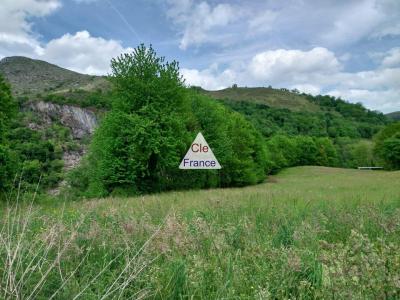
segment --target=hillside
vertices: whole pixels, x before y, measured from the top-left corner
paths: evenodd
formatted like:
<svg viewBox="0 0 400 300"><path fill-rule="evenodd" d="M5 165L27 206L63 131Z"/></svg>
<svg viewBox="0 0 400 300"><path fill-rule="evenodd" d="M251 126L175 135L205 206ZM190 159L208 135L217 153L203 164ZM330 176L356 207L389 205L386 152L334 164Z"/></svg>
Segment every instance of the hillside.
<svg viewBox="0 0 400 300"><path fill-rule="evenodd" d="M19 96L24 95L35 95L43 93L67 91L71 89L75 89L92 90L107 84L106 80L102 77L86 75L65 69L47 62L19 56L15 56L13 57L6 57L0 61L0 71L11 84L14 94Z"/></svg>
<svg viewBox="0 0 400 300"><path fill-rule="evenodd" d="M400 121L400 111L395 111L397 112L394 112L386 114L387 117L396 121Z"/></svg>
<svg viewBox="0 0 400 300"><path fill-rule="evenodd" d="M206 94L214 98L222 100L245 101L266 105L277 108L286 108L296 112L301 111L316 112L320 111L319 106L307 100L306 96L284 89L277 89L261 87L250 88L242 87L233 87L215 91L211 91L201 90Z"/></svg>

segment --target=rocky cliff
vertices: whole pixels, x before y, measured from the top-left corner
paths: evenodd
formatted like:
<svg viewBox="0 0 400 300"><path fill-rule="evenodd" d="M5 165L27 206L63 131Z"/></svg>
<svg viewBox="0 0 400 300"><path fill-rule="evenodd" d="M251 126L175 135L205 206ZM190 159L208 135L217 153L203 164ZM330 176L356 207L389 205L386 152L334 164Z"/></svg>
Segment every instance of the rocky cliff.
<svg viewBox="0 0 400 300"><path fill-rule="evenodd" d="M97 119L95 114L91 110L74 106L66 105L60 105L49 102L39 101L33 101L35 102L30 102L26 105L25 109L30 110L36 113L41 117L42 123L46 124L50 124L53 122L58 122L63 125L67 127L71 130L72 135L74 139L81 139L84 137L92 134L97 126ZM31 126L35 127L35 123Z"/></svg>

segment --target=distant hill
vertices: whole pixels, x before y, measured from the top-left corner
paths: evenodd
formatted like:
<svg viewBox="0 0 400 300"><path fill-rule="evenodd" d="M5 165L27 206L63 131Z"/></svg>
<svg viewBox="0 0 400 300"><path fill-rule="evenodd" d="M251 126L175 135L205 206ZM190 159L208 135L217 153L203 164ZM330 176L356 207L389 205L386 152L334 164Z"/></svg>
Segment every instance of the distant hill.
<svg viewBox="0 0 400 300"><path fill-rule="evenodd" d="M13 93L16 95L34 95L43 93L67 91L71 89L76 89L91 90L108 84L103 77L86 75L71 71L49 63L44 61L32 59L25 57L16 56L3 58L0 62L0 71L12 85Z"/></svg>
<svg viewBox="0 0 400 300"><path fill-rule="evenodd" d="M400 121L400 111L396 111L398 112L394 112L386 114L387 117L396 121Z"/></svg>
<svg viewBox="0 0 400 300"><path fill-rule="evenodd" d="M222 100L247 101L254 103L262 104L277 108L286 108L294 111L298 111L319 112L320 110L319 106L307 100L306 96L298 93L292 92L286 89L277 89L261 87L250 88L242 87L233 87L215 91L211 91L201 90L205 93L214 98Z"/></svg>

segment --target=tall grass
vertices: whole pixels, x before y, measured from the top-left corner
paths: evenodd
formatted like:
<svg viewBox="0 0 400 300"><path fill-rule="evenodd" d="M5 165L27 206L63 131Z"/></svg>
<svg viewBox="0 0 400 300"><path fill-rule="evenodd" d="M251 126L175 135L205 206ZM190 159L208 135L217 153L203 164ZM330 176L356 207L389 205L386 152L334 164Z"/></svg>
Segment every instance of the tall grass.
<svg viewBox="0 0 400 300"><path fill-rule="evenodd" d="M85 232L85 226L91 222L95 222L95 218L84 211L78 213L71 218L64 215L64 204L53 217L43 215L40 209L35 203L37 195L37 189L33 194L21 191L21 185L16 191L11 191L7 204L3 207L0 234L0 299L114 299L129 298L140 299L150 295L146 287L130 287L138 279L153 259L145 254L147 246L158 233L161 228L155 228L151 235L142 243L125 240L107 247L104 243L102 250L96 236L91 236L92 232Z"/></svg>
<svg viewBox="0 0 400 300"><path fill-rule="evenodd" d="M48 202L31 205L21 205L4 211L1 245L0 272L1 298L40 299L114 299L142 298L161 299L400 299L400 172L369 172L313 167L287 169L267 183L247 188L176 192L132 198L109 198L66 203Z"/></svg>

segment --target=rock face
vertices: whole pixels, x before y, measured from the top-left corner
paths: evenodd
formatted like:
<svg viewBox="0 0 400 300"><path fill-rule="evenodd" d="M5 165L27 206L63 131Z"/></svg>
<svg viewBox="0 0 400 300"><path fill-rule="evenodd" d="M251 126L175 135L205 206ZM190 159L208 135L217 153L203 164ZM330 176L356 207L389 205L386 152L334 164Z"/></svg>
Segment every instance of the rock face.
<svg viewBox="0 0 400 300"><path fill-rule="evenodd" d="M63 125L70 128L73 138L77 139L81 139L85 136L92 134L97 126L97 119L94 113L90 110L74 106L68 105L60 105L48 102L39 101L29 103L28 109L37 113L41 116L44 122L50 124L51 122L58 121Z"/></svg>

